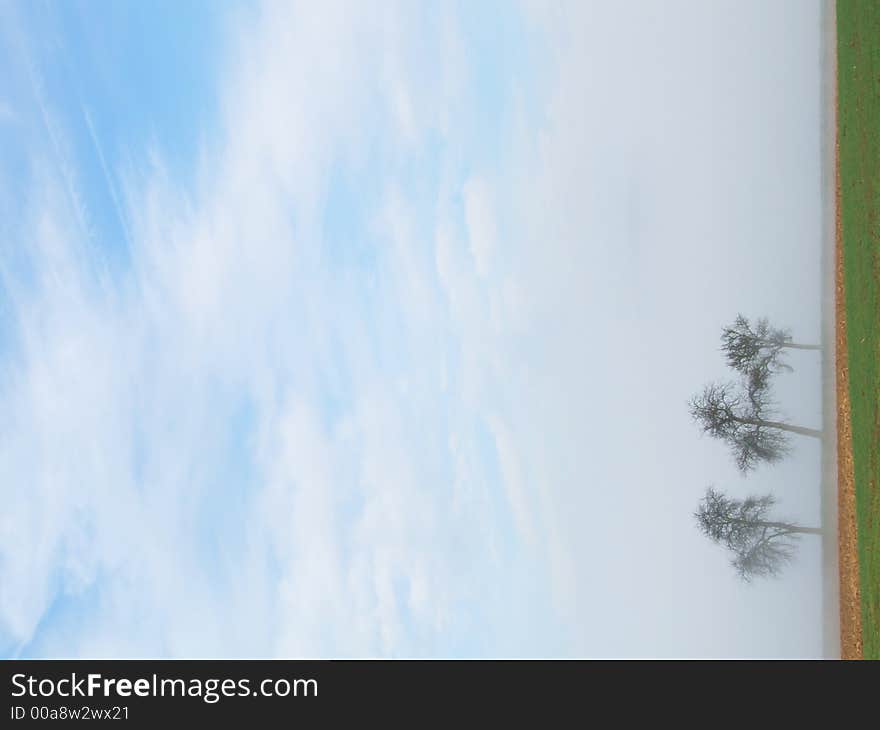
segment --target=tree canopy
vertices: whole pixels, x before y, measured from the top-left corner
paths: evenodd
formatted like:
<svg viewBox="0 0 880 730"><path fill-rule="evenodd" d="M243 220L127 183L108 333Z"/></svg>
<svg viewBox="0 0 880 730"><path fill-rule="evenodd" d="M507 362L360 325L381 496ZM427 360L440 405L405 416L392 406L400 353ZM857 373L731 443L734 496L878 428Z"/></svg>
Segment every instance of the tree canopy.
<svg viewBox="0 0 880 730"><path fill-rule="evenodd" d="M801 534L820 534L820 529L803 527L790 522L771 518L770 513L777 501L770 495L752 496L742 500L730 498L710 486L694 514L701 531L714 542L723 546L733 553L731 563L742 580L749 582L756 577L776 577L793 558L796 550L796 542Z"/></svg>
<svg viewBox="0 0 880 730"><path fill-rule="evenodd" d="M759 373L741 386L731 383L711 383L705 386L702 392L691 400L689 404L691 415L704 432L729 444L738 468L745 473L755 468L759 462L776 462L788 453L788 441L780 426L786 425L766 419L772 408L768 379Z"/></svg>
<svg viewBox="0 0 880 730"><path fill-rule="evenodd" d="M784 361L784 350L789 348L800 349L820 349L815 345L802 344L793 342L790 330L772 327L767 318L759 318L752 324L743 314L738 314L733 324L723 328L721 337L722 347L728 365L745 375L756 369L771 372L792 371L792 367Z"/></svg>

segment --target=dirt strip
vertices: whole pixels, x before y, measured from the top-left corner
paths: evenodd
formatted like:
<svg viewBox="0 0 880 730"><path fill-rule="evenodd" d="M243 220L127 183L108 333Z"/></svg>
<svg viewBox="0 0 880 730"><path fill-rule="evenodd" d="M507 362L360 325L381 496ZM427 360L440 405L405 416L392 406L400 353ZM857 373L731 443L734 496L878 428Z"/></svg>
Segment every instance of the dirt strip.
<svg viewBox="0 0 880 730"><path fill-rule="evenodd" d="M836 320L836 358L837 380L836 385L838 409L837 420L838 448L838 493L841 657L845 659L863 659L862 630L855 492L852 452L846 326L841 207L841 190L839 156L839 142L835 141L836 195L836 242L835 247L836 287L835 298Z"/></svg>

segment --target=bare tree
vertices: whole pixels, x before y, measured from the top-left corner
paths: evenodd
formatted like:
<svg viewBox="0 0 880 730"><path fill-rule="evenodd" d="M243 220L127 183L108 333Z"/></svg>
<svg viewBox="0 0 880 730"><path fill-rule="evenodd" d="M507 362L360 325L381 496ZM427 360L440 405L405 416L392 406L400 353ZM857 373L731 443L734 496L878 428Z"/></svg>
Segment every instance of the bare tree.
<svg viewBox="0 0 880 730"><path fill-rule="evenodd" d="M773 372L792 371L791 366L784 362L784 349L818 350L822 348L818 345L793 342L790 330L771 327L766 318L757 319L753 326L743 314L738 314L733 324L723 329L721 337L722 347L728 365L746 375L755 368L767 370Z"/></svg>
<svg viewBox="0 0 880 730"><path fill-rule="evenodd" d="M820 528L803 527L787 521L771 518L769 513L776 502L772 496L750 497L744 500L730 498L710 487L694 514L701 531L714 542L722 545L733 553L731 563L742 580L749 582L755 577L774 577L779 575L786 564L793 560L797 539L803 534L823 534Z"/></svg>
<svg viewBox="0 0 880 730"><path fill-rule="evenodd" d="M756 467L759 461L776 462L788 453L787 432L818 438L822 436L820 431L783 422L772 415L774 409L769 387L769 370L760 368L752 370L743 385L712 383L704 387L703 392L689 402L690 413L705 433L725 441L731 446L738 468L744 473Z"/></svg>

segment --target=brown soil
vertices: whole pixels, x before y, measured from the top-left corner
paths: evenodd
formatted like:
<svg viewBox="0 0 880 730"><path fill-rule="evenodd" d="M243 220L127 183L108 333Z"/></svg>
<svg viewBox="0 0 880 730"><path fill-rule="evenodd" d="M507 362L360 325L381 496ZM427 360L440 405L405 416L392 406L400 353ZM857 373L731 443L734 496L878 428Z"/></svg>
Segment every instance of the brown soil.
<svg viewBox="0 0 880 730"><path fill-rule="evenodd" d="M863 658L861 610L853 463L851 444L851 431L843 265L839 145L836 141L836 204L836 242L835 246L836 272L835 308L836 312L836 358L837 378L836 387L838 408L837 421L838 445L838 491L841 655L842 659L859 659Z"/></svg>

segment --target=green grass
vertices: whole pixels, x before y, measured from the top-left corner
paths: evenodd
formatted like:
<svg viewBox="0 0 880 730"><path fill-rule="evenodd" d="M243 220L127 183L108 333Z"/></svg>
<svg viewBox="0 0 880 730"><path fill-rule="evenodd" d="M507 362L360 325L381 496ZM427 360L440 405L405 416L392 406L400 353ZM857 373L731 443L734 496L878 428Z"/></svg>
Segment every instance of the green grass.
<svg viewBox="0 0 880 730"><path fill-rule="evenodd" d="M838 53L838 100L844 267L852 427L864 651L865 658L880 659L880 366L880 309L877 302L880 285L880 2L876 0L837 0Z"/></svg>

